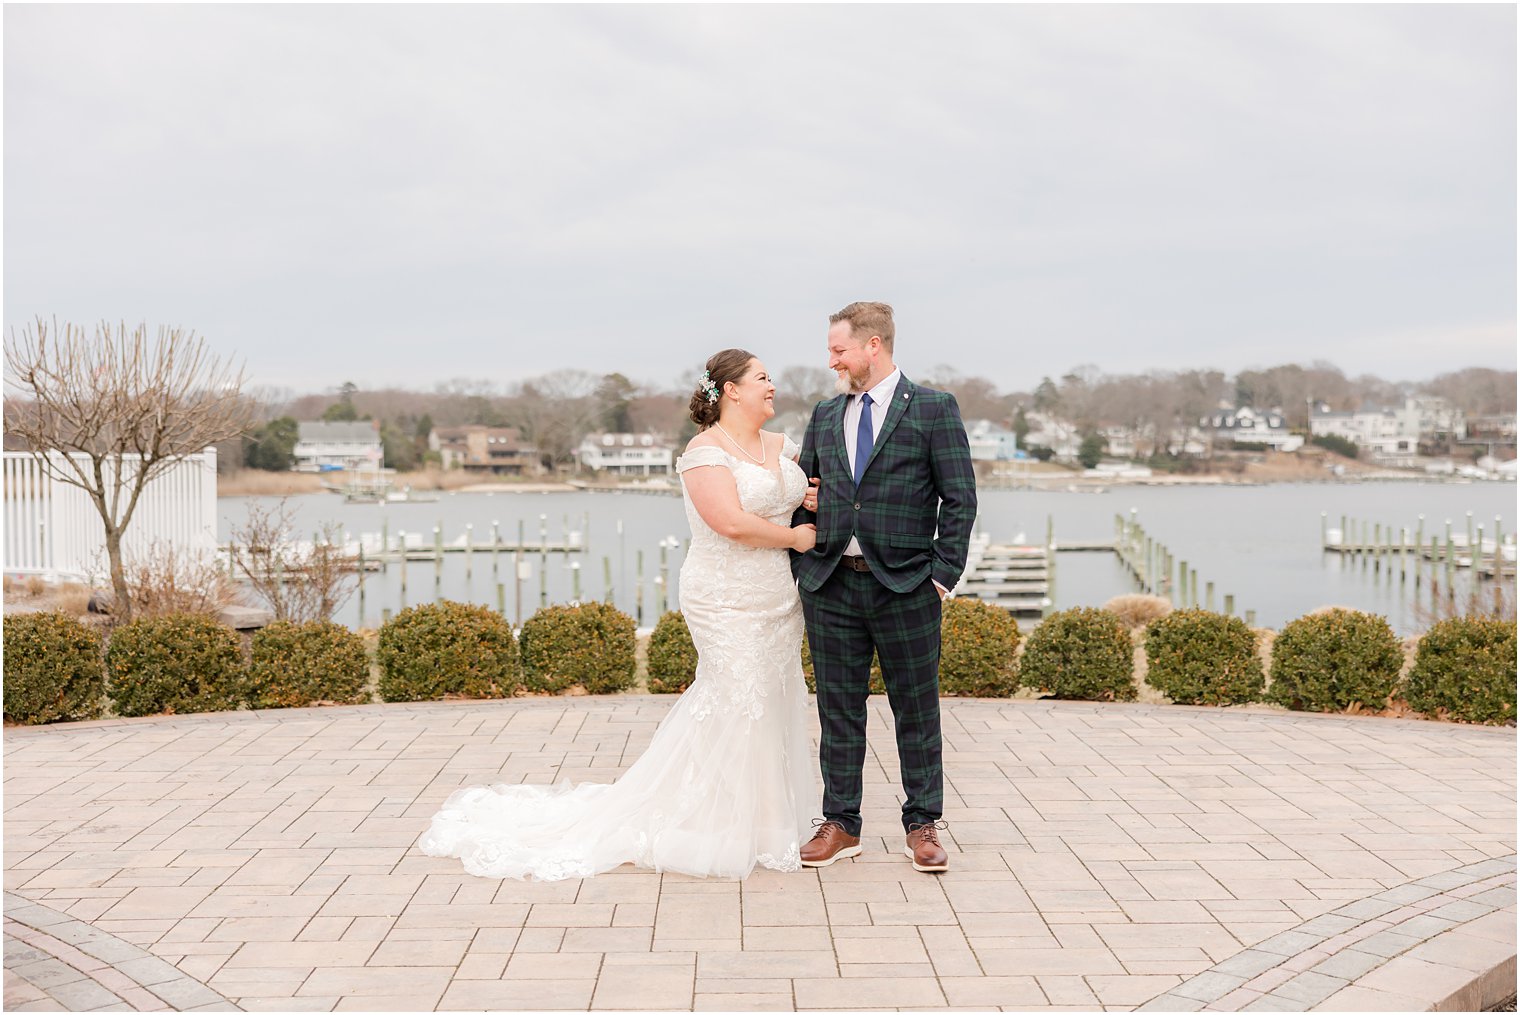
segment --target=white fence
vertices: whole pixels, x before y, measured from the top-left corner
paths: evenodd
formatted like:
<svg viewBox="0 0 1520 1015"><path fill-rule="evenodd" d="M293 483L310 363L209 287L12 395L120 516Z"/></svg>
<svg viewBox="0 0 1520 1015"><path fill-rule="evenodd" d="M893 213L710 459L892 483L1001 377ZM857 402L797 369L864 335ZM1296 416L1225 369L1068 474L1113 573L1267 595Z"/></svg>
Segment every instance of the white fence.
<svg viewBox="0 0 1520 1015"><path fill-rule="evenodd" d="M108 574L103 526L94 504L81 488L52 480L32 453L6 450L3 455L4 505L4 573L83 578ZM211 448L178 462L146 484L124 537L123 550L126 559L155 546L168 546L180 552L214 552L217 545L216 480L216 449ZM141 459L129 455L122 464L129 475ZM107 491L113 466L107 463ZM88 459L74 455L88 469Z"/></svg>

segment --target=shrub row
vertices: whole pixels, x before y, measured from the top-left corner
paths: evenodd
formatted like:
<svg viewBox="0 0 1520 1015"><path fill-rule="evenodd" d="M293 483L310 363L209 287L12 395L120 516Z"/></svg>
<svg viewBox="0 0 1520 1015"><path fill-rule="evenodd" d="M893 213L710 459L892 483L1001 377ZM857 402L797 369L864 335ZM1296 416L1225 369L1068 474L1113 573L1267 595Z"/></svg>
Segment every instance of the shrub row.
<svg viewBox="0 0 1520 1015"><path fill-rule="evenodd" d="M1342 711L1357 707L1379 709L1400 694L1419 712L1465 722L1513 723L1516 709L1516 623L1486 618L1458 618L1437 624L1421 640L1409 679L1399 683L1404 654L1385 618L1337 608L1288 623L1271 648L1271 685L1258 651L1257 634L1240 619L1199 609L1163 611L1142 602L1148 614L1142 637L1147 666L1145 682L1178 704L1227 705L1267 700L1297 710ZM1050 615L1028 637L1021 660L1016 653L1021 637L1017 623L1001 609L969 599L947 601L942 622L941 693L985 697L1008 696L1022 686L1059 698L1126 701L1137 698L1130 618L1107 609L1075 608ZM694 679L697 654L681 614L668 613L654 630L649 649L650 690L679 693ZM810 647L804 638L801 661L809 691L816 691ZM871 693L884 693L879 662L872 658Z"/></svg>
<svg viewBox="0 0 1520 1015"><path fill-rule="evenodd" d="M177 714L242 708L296 707L325 703L357 703L369 700L370 660L361 636L333 622L276 622L254 634L246 663L236 633L203 615L177 614L141 619L115 629L104 652L98 634L80 621L57 612L10 616L4 623L4 712L7 720L29 724L100 718L108 699L117 715ZM386 701L434 700L447 696L504 697L525 691L555 692L578 686L593 694L624 690L635 684L635 631L633 619L605 604L548 607L531 616L516 639L509 624L489 608L447 601L404 609L380 630L377 652L379 697Z"/></svg>
<svg viewBox="0 0 1520 1015"><path fill-rule="evenodd" d="M254 635L246 666L235 633L202 616L179 615L142 619L115 630L105 650L93 629L61 613L36 613L8 617L4 625L6 719L26 724L98 718L107 700L123 716L367 701L370 663L361 637L332 622L277 622ZM1225 705L1264 700L1300 710L1380 709L1399 696L1425 714L1467 722L1512 723L1516 712L1516 624L1490 618L1457 618L1437 624L1420 640L1413 669L1401 683L1403 651L1385 618L1337 608L1289 622L1273 642L1267 683L1254 632L1239 619L1197 609L1173 611L1144 626L1145 682L1178 704ZM385 701L433 700L447 696L505 697L524 692L557 693L576 687L593 694L626 690L635 684L634 620L605 603L548 607L531 616L516 639L506 621L488 608L445 601L404 610L380 629L378 695ZM1078 607L1050 615L1029 636L1020 659L1020 627L1004 610L970 599L944 603L940 668L942 694L1005 697L1023 686L1059 698L1126 701L1136 698L1132 634L1124 621L1112 611ZM662 616L647 646L650 691L679 693L694 680L698 653L680 612ZM801 663L809 690L815 689L811 653L804 638ZM869 689L884 693L879 660L873 659Z"/></svg>

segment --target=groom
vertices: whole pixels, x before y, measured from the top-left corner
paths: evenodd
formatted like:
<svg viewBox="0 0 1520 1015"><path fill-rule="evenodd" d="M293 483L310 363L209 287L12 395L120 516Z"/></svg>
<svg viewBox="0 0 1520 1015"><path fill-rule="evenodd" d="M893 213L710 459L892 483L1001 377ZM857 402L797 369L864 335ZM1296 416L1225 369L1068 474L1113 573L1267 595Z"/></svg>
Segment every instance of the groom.
<svg viewBox="0 0 1520 1015"><path fill-rule="evenodd" d="M938 839L943 800L938 673L942 598L955 586L965 565L976 508L975 482L966 433L953 395L914 385L895 367L893 309L885 303L854 302L829 318L828 349L840 396L817 404L807 428L799 464L819 490L816 517L800 510L794 523L817 521L817 543L811 551L793 556L815 673L820 721L824 819L800 853L804 866L821 867L860 853L862 773L866 748L867 699L873 650L878 657L895 722L904 801L905 852L919 871L947 871L948 858Z"/></svg>

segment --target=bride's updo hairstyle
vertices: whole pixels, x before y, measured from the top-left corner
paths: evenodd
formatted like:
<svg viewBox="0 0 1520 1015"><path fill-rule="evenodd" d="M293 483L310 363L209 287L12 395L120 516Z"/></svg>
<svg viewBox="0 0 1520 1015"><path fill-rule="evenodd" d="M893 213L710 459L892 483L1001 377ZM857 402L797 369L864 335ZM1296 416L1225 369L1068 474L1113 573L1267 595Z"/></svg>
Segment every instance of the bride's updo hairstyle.
<svg viewBox="0 0 1520 1015"><path fill-rule="evenodd" d="M756 357L743 349L726 349L714 354L706 361L704 374L692 396L689 405L690 417L702 431L715 424L720 416L720 400L726 383L742 381L747 366Z"/></svg>

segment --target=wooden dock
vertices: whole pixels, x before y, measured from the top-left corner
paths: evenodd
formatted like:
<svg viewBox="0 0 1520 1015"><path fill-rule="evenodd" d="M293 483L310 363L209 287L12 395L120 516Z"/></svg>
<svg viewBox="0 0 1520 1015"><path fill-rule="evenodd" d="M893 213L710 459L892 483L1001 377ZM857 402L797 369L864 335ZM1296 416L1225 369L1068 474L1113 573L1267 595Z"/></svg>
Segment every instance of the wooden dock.
<svg viewBox="0 0 1520 1015"><path fill-rule="evenodd" d="M1496 516L1487 537L1482 523L1475 525L1472 512L1465 516L1465 531L1455 529L1451 519L1446 519L1440 533L1432 532L1426 539L1426 519L1421 515L1414 529L1341 517L1340 528L1330 527L1327 513L1321 512L1322 552L1341 554L1372 562L1376 570L1397 568L1402 579L1408 579L1412 570L1415 583L1420 584L1428 570L1433 581L1440 572L1445 572L1448 587L1453 571L1464 570L1482 579L1498 580L1513 579L1516 575L1516 537L1503 534L1501 517Z"/></svg>
<svg viewBox="0 0 1520 1015"><path fill-rule="evenodd" d="M403 549L393 546L389 549L364 552L364 559L386 563L395 563L400 561L403 555L407 561L432 561L441 555L454 554L543 554L577 554L587 551L584 545L560 542L534 543L503 543L480 542L462 543L452 543L409 546Z"/></svg>
<svg viewBox="0 0 1520 1015"><path fill-rule="evenodd" d="M972 545L967 568L956 590L957 594L967 595L1003 608L1017 617L1039 617L1047 613L1052 603L1053 556L1054 548L1007 544L992 544L984 538Z"/></svg>

